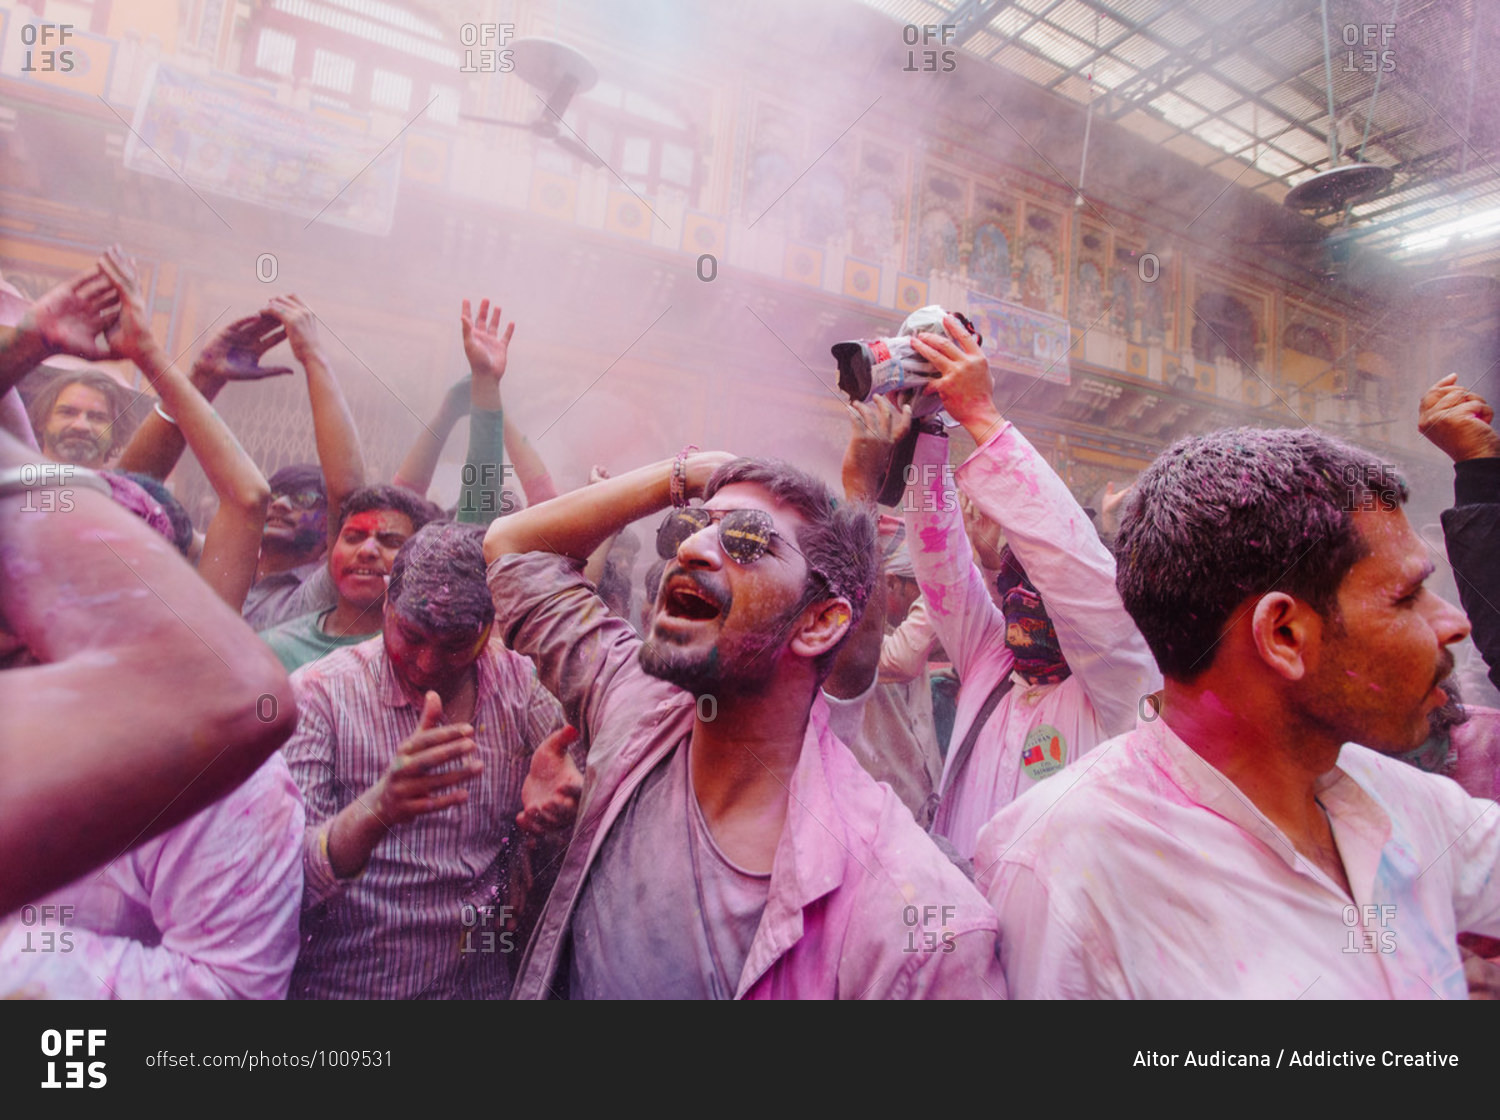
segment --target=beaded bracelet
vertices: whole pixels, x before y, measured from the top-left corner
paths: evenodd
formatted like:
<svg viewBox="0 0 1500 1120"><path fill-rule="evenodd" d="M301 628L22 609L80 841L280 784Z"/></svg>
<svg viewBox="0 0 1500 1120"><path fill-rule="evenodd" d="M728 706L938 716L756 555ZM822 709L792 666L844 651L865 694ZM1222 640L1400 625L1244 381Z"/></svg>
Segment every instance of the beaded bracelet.
<svg viewBox="0 0 1500 1120"><path fill-rule="evenodd" d="M672 506L679 508L688 505L688 500L686 490L686 460L689 454L699 450L697 445L690 444L683 447L674 461L669 486Z"/></svg>

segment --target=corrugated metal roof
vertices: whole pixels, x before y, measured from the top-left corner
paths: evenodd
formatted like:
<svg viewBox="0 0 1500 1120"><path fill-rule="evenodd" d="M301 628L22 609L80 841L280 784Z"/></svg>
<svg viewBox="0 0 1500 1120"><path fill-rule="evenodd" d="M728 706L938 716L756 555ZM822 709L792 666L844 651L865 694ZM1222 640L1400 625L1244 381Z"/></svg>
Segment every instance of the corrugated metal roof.
<svg viewBox="0 0 1500 1120"><path fill-rule="evenodd" d="M1222 171L1225 152L1235 153L1241 170L1253 160L1255 169L1240 181L1253 182L1263 170L1288 187L1332 166L1327 135L1337 130L1334 163L1348 162L1364 146L1364 159L1399 168L1386 196L1353 209L1355 218L1373 213L1371 239L1384 243L1453 221L1490 193L1500 193L1500 124L1492 124L1490 106L1500 99L1500 29L1477 28L1481 0L1402 0L1392 31L1387 0L1346 0L1330 5L1329 35L1325 45L1321 0L1010 0L959 45L1077 103L1096 101L1096 109L1147 138ZM973 10L958 0L864 0L870 6L906 23L949 22ZM1328 111L1330 69L1334 113ZM1322 216L1331 225L1343 214Z"/></svg>

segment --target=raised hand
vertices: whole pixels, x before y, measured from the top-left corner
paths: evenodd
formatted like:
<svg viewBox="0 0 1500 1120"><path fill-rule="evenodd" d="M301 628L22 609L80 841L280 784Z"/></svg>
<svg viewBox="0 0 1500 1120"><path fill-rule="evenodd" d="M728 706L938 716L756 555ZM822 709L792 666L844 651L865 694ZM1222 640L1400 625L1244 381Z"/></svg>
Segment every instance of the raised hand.
<svg viewBox="0 0 1500 1120"><path fill-rule="evenodd" d="M288 337L280 321L274 316L264 312L234 321L226 326L213 337L195 361L193 369L194 376L220 381L251 381L294 373L293 368L284 366L260 367L260 360L265 353Z"/></svg>
<svg viewBox="0 0 1500 1120"><path fill-rule="evenodd" d="M912 420L912 411L909 402L898 406L883 394L869 402L850 402L851 434L842 463L842 480L846 495L852 500L876 500L889 467L894 447L909 431Z"/></svg>
<svg viewBox="0 0 1500 1120"><path fill-rule="evenodd" d="M1493 427L1494 410L1482 397L1457 384L1457 374L1449 374L1432 386L1421 400L1418 424L1419 431L1456 462L1477 458L1500 458L1500 436Z"/></svg>
<svg viewBox="0 0 1500 1120"><path fill-rule="evenodd" d="M946 411L968 430L978 443L983 443L1002 420L993 402L993 383L987 360L977 341L953 315L947 315L943 318L948 337L923 332L912 337L913 349L939 372L940 376L925 387L925 391L940 393Z"/></svg>
<svg viewBox="0 0 1500 1120"><path fill-rule="evenodd" d="M497 384L504 377L508 360L508 348L516 325L512 322L508 323L502 335L499 331L502 310L498 304L492 309L487 298L481 302L477 318L473 317L469 299L462 302L461 321L464 349L476 382L485 379Z"/></svg>
<svg viewBox="0 0 1500 1120"><path fill-rule="evenodd" d="M97 263L91 268L53 287L30 306L19 324L20 330L36 332L50 353L65 353L87 360L104 360L112 356L108 343L100 336L114 324L119 312L119 293Z"/></svg>
<svg viewBox="0 0 1500 1120"><path fill-rule="evenodd" d="M686 463L685 495L688 499L702 498L704 489L710 477L722 466L740 457L732 453L721 451L694 452L687 456Z"/></svg>
<svg viewBox="0 0 1500 1120"><path fill-rule="evenodd" d="M1100 522L1103 529L1110 533L1118 532L1120 525L1120 512L1122 504L1133 488L1134 481L1119 490L1115 490L1113 480L1109 480L1101 503Z"/></svg>
<svg viewBox="0 0 1500 1120"><path fill-rule="evenodd" d="M160 347L151 332L149 317L133 261L117 246L113 246L100 258L99 267L118 298L118 311L105 331L105 340L109 347L109 356L129 359L142 367Z"/></svg>
<svg viewBox="0 0 1500 1120"><path fill-rule="evenodd" d="M577 730L568 725L549 735L535 750L522 792L523 809L516 818L518 826L526 831L539 835L571 826L576 816L583 785L583 776L568 754L568 746L578 738Z"/></svg>
<svg viewBox="0 0 1500 1120"><path fill-rule="evenodd" d="M439 811L468 800L468 791L452 788L470 780L483 770L480 760L467 758L477 750L470 725L441 726L442 704L437 692L429 691L425 697L423 709L416 732L401 744L385 774L371 791L374 812L386 826L403 823L423 814ZM459 761L464 762L462 766L439 769Z"/></svg>
<svg viewBox="0 0 1500 1120"><path fill-rule="evenodd" d="M291 346L295 359L305 367L312 361L324 361L318 333L316 315L297 295L273 297L261 313L280 323Z"/></svg>

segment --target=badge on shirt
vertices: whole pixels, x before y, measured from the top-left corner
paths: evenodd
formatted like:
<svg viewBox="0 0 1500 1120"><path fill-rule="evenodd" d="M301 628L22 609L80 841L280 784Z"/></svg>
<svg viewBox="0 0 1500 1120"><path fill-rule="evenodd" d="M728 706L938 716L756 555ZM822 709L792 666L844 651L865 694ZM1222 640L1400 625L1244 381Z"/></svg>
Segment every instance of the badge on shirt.
<svg viewBox="0 0 1500 1120"><path fill-rule="evenodd" d="M1024 742L1021 756L1024 772L1034 780L1040 780L1063 768L1066 754L1063 736L1053 725L1040 724L1031 731Z"/></svg>

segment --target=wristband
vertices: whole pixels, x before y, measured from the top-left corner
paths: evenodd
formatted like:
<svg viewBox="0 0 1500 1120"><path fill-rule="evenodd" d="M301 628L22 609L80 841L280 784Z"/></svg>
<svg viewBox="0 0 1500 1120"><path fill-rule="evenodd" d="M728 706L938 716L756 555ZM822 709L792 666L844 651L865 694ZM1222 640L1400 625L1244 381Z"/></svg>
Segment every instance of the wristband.
<svg viewBox="0 0 1500 1120"><path fill-rule="evenodd" d="M673 464L669 487L672 506L680 509L689 503L686 492L686 460L689 454L699 450L697 445L688 444L684 446L675 459Z"/></svg>

